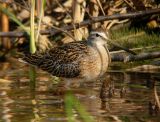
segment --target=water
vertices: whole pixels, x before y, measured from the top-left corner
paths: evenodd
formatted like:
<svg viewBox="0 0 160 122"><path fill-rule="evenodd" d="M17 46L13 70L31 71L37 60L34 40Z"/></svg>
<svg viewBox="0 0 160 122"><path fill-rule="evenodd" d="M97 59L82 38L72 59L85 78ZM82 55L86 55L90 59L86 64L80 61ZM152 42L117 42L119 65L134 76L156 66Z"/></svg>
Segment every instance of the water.
<svg viewBox="0 0 160 122"><path fill-rule="evenodd" d="M149 112L149 101L153 102L154 98L153 89L148 87L152 87L152 77L156 75L158 76L158 73L129 73L117 71L115 72L108 72L101 81L91 82L85 82L78 87L74 88L70 88L73 94L80 102L85 108L94 118L98 122L146 122L159 122L160 118L159 114L153 113L152 116ZM13 65L7 62L8 63L1 63L0 68L2 69L0 72L0 121L7 122L42 122L64 122L68 120L65 109L64 99L65 91L63 95L56 95L55 92L53 78L48 74L40 70L37 70L38 74L36 88L37 89L31 91L28 76L28 66L18 63ZM100 92L102 88L102 81L111 82L115 85L113 97L109 98L111 96L107 93L105 98L100 98ZM74 115L77 121L82 121L78 112L74 109ZM160 94L159 83L160 82L156 82L158 90L158 94ZM121 94L124 88L125 94ZM109 88L103 88L107 90Z"/></svg>

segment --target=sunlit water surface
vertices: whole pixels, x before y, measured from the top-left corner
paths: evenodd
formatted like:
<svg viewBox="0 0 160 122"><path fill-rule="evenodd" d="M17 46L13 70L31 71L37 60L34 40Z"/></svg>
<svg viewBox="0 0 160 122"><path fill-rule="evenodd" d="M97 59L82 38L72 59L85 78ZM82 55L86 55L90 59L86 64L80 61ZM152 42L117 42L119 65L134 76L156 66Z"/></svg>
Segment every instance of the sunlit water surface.
<svg viewBox="0 0 160 122"><path fill-rule="evenodd" d="M92 115L97 122L145 122L160 122L160 116L153 112L153 115L149 114L149 101L153 102L154 98L153 89L146 86L153 82L152 76L159 74L157 73L136 73L114 72L108 72L103 79L95 82L87 82L82 83L79 87L74 88L74 87L70 89L74 95L91 115ZM9 63L1 63L0 80L0 121L9 122L33 122L37 121L44 122L64 122L68 120L67 115L65 109L64 99L65 91L63 95L59 95L55 94L55 87L53 79L50 75L40 70L37 70L37 81L35 90L31 90L30 83L29 85L28 71L29 69L27 65L17 64L12 65ZM114 94L110 99L107 95L106 100L106 104L104 101L102 104L102 98L99 97L102 84L102 81L110 82L114 83ZM79 114L74 109L76 121L82 121ZM156 83L158 90L158 94L160 94L159 86L159 82ZM124 95L120 92L124 89L126 91Z"/></svg>

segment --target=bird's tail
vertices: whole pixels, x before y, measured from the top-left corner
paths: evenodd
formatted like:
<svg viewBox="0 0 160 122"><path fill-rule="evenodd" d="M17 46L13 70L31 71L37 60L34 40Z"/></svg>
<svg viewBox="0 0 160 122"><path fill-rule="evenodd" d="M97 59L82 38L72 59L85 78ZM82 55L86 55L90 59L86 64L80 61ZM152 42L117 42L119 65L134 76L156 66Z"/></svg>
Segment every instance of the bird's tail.
<svg viewBox="0 0 160 122"><path fill-rule="evenodd" d="M39 66L43 61L42 55L36 53L34 54L27 53L28 54L24 54L26 55L22 58L18 60L21 62L26 63L36 66Z"/></svg>

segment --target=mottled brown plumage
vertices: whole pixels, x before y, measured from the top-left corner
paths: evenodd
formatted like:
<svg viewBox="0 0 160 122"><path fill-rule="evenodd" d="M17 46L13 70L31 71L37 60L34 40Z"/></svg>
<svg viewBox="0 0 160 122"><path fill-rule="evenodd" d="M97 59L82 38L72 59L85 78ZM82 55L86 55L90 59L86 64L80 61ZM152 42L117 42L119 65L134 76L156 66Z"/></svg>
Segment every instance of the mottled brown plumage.
<svg viewBox="0 0 160 122"><path fill-rule="evenodd" d="M61 77L65 77L69 78L78 76L80 72L79 64L80 64L79 60L80 58L84 58L84 55L88 53L87 52L86 41L83 41L79 42L75 42L69 43L59 47L54 48L42 54L40 53L30 54L26 54L24 58L22 59L33 65L35 65L44 70L50 73L55 76Z"/></svg>
<svg viewBox="0 0 160 122"><path fill-rule="evenodd" d="M87 41L81 41L68 43L63 45L59 47L54 48L44 53L26 54L23 60L42 69L43 70L48 72L55 76L71 79L75 78L81 80L95 80L99 77L103 75L107 70L108 64L110 62L110 58L108 50L106 46L106 43L107 37L104 33L100 32L92 32L89 37Z"/></svg>

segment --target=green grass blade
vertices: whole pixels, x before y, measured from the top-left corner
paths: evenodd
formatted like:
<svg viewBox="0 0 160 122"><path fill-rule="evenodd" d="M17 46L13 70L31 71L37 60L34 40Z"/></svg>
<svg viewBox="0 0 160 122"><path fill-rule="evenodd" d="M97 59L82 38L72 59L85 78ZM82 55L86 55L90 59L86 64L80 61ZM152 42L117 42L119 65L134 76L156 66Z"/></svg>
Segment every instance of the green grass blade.
<svg viewBox="0 0 160 122"><path fill-rule="evenodd" d="M35 0L31 0L31 13L30 17L31 15L30 20L30 31L31 29L30 34L30 51L32 54L36 52L35 38L35 26L34 28L35 24L34 20L35 22L35 16L34 18L35 12Z"/></svg>
<svg viewBox="0 0 160 122"><path fill-rule="evenodd" d="M94 122L94 121L93 117L89 114L81 103L73 96L72 97L74 104L74 106L78 112L80 116L84 121L85 122Z"/></svg>
<svg viewBox="0 0 160 122"><path fill-rule="evenodd" d="M30 53L32 53L32 54L36 52L35 37L35 0L31 0L31 7L30 22ZM30 73L29 78L30 76L30 83L31 89L35 89L36 85L36 76L35 67L31 66L30 67L29 75Z"/></svg>
<svg viewBox="0 0 160 122"><path fill-rule="evenodd" d="M20 22L15 15L11 12L10 11L8 8L4 8L0 3L0 10L5 14L12 20L19 25L22 29L26 31L29 36L29 33L30 35L29 30L27 30L23 23Z"/></svg>
<svg viewBox="0 0 160 122"><path fill-rule="evenodd" d="M65 107L68 120L68 122L75 122L75 120L73 110L74 109L73 106L74 103L73 103L71 94L69 92L67 95L66 93L65 100Z"/></svg>
<svg viewBox="0 0 160 122"><path fill-rule="evenodd" d="M65 98L65 102L66 108L67 116L69 120L69 122L73 122L73 117L74 115L73 110L74 108L79 112L77 113L81 116L79 117L82 118L84 122L94 122L94 120L92 116L90 116L90 115L86 110L82 104L81 106L81 103L70 93L68 93Z"/></svg>

